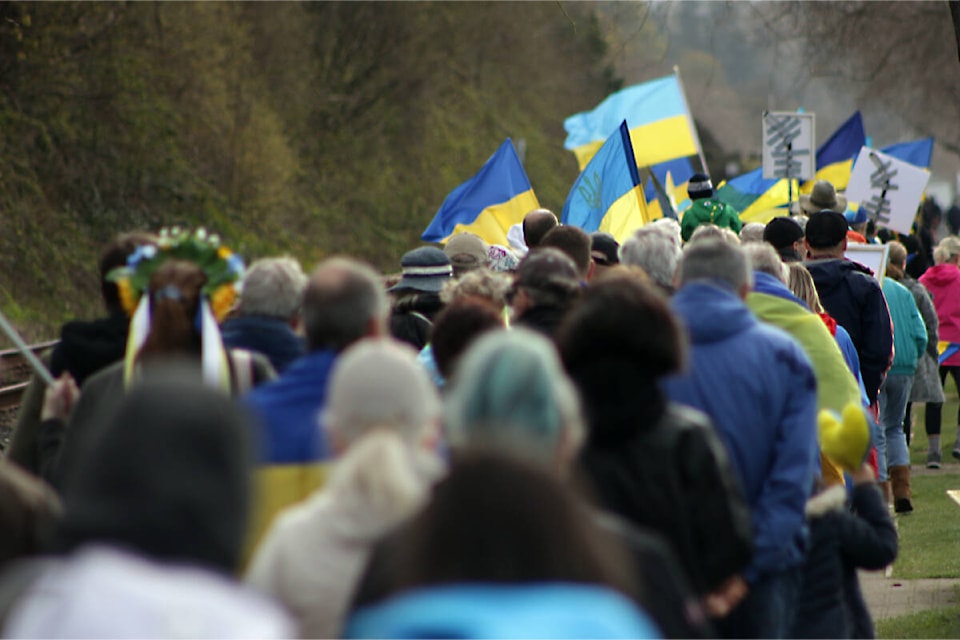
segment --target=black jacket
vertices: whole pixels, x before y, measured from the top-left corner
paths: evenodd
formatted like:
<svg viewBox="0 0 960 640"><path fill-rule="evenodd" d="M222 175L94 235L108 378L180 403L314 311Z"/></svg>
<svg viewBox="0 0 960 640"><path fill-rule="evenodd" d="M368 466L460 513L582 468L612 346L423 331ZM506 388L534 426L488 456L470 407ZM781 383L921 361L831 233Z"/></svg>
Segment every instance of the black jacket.
<svg viewBox="0 0 960 640"><path fill-rule="evenodd" d="M869 401L873 403L876 399L885 374L892 362L893 352L893 330L888 308L879 283L864 266L848 260L829 259L806 262L807 267L812 276L823 307L849 334L859 356L862 377Z"/></svg>
<svg viewBox="0 0 960 640"><path fill-rule="evenodd" d="M897 554L897 534L879 491L874 484L861 484L853 489L853 513L847 508L845 488L834 487L811 498L806 508L811 532L809 552L803 571L803 579L790 638L874 638L872 621L860 590L857 569L879 570L893 562Z"/></svg>
<svg viewBox="0 0 960 640"><path fill-rule="evenodd" d="M72 321L64 324L61 330L61 339L54 349L51 357L50 366L51 372L56 378L65 371L69 371L79 387L90 375L123 358L128 334L129 319L122 311L108 317L91 321Z"/></svg>
<svg viewBox="0 0 960 640"><path fill-rule="evenodd" d="M591 434L581 454L580 467L603 507L635 524L661 534L671 545L696 593L705 595L745 568L752 555L752 536L750 514L723 446L706 416L695 410L661 401L649 399L651 414L636 417L632 428L609 429L613 417L606 417L607 429L601 434L591 425Z"/></svg>

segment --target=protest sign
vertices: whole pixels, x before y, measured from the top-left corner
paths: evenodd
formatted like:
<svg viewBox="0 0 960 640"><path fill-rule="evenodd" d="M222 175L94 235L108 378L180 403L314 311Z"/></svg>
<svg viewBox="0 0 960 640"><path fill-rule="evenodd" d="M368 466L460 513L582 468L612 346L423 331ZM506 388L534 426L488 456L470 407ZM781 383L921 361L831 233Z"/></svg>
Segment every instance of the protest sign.
<svg viewBox="0 0 960 640"><path fill-rule="evenodd" d="M909 234L930 175L926 170L868 147L862 147L856 159L846 191L848 202L858 202L861 207L866 210L869 218L875 221L878 227L885 227L904 234Z"/></svg>
<svg viewBox="0 0 960 640"><path fill-rule="evenodd" d="M813 178L816 172L816 164L814 152L815 140L815 115L808 113L780 112L764 112L762 120L762 139L763 143L762 156L762 178L767 179L790 179L809 180Z"/></svg>

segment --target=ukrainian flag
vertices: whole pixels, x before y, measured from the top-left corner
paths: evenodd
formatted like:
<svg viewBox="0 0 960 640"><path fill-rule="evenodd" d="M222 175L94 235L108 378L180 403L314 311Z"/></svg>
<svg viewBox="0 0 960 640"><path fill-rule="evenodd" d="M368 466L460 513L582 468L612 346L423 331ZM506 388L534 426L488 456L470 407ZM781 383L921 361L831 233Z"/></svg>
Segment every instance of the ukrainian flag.
<svg viewBox="0 0 960 640"><path fill-rule="evenodd" d="M812 191L814 183L819 180L824 180L833 184L837 191L844 191L850 179L853 162L861 147L867 143L861 114L858 110L843 124L832 135L818 150L816 156L817 170L814 180L808 181L801 186L801 193L808 194Z"/></svg>
<svg viewBox="0 0 960 640"><path fill-rule="evenodd" d="M930 137L914 141L894 144L879 150L886 154L914 165L920 167L929 169L932 158L932 154L934 145L934 138Z"/></svg>
<svg viewBox="0 0 960 640"><path fill-rule="evenodd" d="M564 206L561 217L562 223L579 227L587 232L602 231L608 232L621 242L649 221L645 199L631 143L631 131L624 120L600 148L574 183Z"/></svg>
<svg viewBox="0 0 960 640"><path fill-rule="evenodd" d="M507 233L511 226L521 222L526 214L540 206L509 137L474 176L453 190L447 197L423 234L422 239L429 242L444 242L452 235L465 231L476 234L490 244L508 245Z"/></svg>
<svg viewBox="0 0 960 640"><path fill-rule="evenodd" d="M782 208L788 206L790 199L790 183L784 179L763 179L761 167L728 181L725 185L717 189L716 197L740 211L740 218L744 223L753 222L767 223L774 217L785 214ZM848 182L853 160L865 142L865 137L860 113L856 112L832 134L825 143L818 148L816 158L817 166L823 168L816 173L817 179L828 179L840 189L833 180L838 180L845 187ZM795 199L801 191L799 183L793 180L793 194ZM813 181L807 183L812 190Z"/></svg>
<svg viewBox="0 0 960 640"><path fill-rule="evenodd" d="M563 125L568 134L564 148L574 151L582 171L604 142L625 118L634 124L631 133L636 165L642 167L652 166L669 160L698 154L699 144L678 77L672 75L623 89L609 96L592 111L579 113L567 118Z"/></svg>

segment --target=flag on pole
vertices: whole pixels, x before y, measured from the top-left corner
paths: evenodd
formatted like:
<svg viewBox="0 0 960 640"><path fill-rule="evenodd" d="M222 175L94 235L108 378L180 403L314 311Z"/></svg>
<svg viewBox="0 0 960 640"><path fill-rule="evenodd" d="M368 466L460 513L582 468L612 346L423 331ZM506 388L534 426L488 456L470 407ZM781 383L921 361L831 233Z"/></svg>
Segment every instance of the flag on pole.
<svg viewBox="0 0 960 640"><path fill-rule="evenodd" d="M430 242L444 242L452 235L465 231L476 234L490 244L508 245L507 233L511 226L521 222L526 214L540 206L510 138L507 138L498 149L474 176L454 189L446 198L431 222L422 235L422 240Z"/></svg>
<svg viewBox="0 0 960 640"><path fill-rule="evenodd" d="M649 221L645 199L631 143L631 132L625 119L600 148L574 183L560 216L563 223L579 227L587 232L602 231L608 232L621 242Z"/></svg>
<svg viewBox="0 0 960 640"><path fill-rule="evenodd" d="M591 111L578 113L567 118L563 123L568 135L564 148L575 152L581 172L596 152L625 119L634 124L630 131L637 167L647 167L673 159L697 155L700 147L693 121L689 113L678 76L675 74L626 88L612 94Z"/></svg>
<svg viewBox="0 0 960 640"><path fill-rule="evenodd" d="M806 182L801 187L801 193L808 194L812 191L814 183L819 180L829 181L837 191L843 191L848 184L854 160L862 146L866 145L866 138L861 113L857 111L842 124L818 150L816 155L817 171L814 179Z"/></svg>

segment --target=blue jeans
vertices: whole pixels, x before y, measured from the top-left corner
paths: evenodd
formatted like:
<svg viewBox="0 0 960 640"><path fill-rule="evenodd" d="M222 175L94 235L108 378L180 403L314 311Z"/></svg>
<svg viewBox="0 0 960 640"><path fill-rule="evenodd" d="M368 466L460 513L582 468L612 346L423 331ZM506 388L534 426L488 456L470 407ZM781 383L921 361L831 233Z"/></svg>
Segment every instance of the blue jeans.
<svg viewBox="0 0 960 640"><path fill-rule="evenodd" d="M749 585L749 592L743 601L726 617L716 622L716 627L723 638L787 638L790 631L800 592L802 577L802 566L797 566L778 572L763 575L759 580Z"/></svg>
<svg viewBox="0 0 960 640"><path fill-rule="evenodd" d="M875 433L875 444L877 452L879 482L888 480L888 466L909 465L909 454L905 436L902 427L907 403L909 399L914 377L907 375L888 375L881 387L879 397L880 421Z"/></svg>

